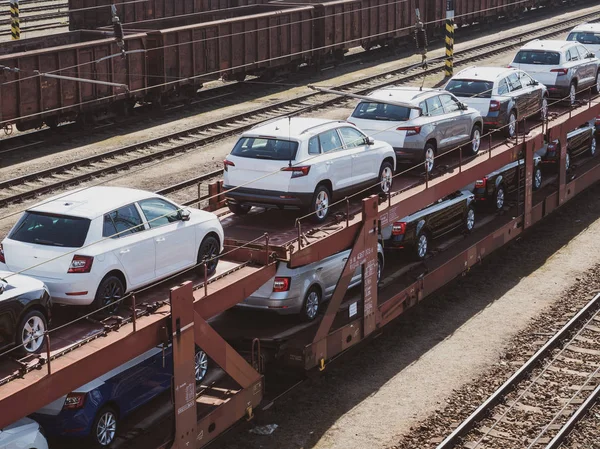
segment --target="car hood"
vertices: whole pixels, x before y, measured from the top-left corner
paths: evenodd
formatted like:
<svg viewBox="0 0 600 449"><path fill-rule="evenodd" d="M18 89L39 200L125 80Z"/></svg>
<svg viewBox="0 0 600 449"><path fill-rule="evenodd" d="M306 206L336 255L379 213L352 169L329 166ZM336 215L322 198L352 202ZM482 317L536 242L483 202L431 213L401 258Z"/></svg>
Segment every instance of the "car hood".
<svg viewBox="0 0 600 449"><path fill-rule="evenodd" d="M11 299L17 296L28 292L41 290L46 288L43 282L28 276L18 274L8 271L0 271L0 280L3 280L7 283L4 291L0 296L0 302L9 299Z"/></svg>
<svg viewBox="0 0 600 449"><path fill-rule="evenodd" d="M6 437L18 434L26 431L31 432L35 431L39 428L39 424L35 421L29 418L24 418L0 430L0 442Z"/></svg>
<svg viewBox="0 0 600 449"><path fill-rule="evenodd" d="M218 222L218 218L214 213L199 209L190 207L188 208L190 211L192 216L195 223L201 223L213 220L217 220Z"/></svg>

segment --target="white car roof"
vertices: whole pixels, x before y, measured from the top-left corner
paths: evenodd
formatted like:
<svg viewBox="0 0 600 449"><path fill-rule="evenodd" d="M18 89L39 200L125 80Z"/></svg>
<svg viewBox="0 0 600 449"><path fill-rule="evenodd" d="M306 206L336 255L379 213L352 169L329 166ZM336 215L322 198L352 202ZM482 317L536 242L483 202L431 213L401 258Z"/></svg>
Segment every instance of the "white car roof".
<svg viewBox="0 0 600 449"><path fill-rule="evenodd" d="M413 104L416 105L424 99L436 94L442 93L449 93L439 89L412 87L393 87L389 88L379 89L370 93L368 97L372 98L375 100L382 100L395 101Z"/></svg>
<svg viewBox="0 0 600 449"><path fill-rule="evenodd" d="M257 137L261 136L288 140L292 139L299 140L305 139L313 135L338 126L344 122L342 121L316 118L294 117L289 118L284 118L268 122L243 133L241 137ZM352 125L346 122L348 126Z"/></svg>
<svg viewBox="0 0 600 449"><path fill-rule="evenodd" d="M61 194L39 203L28 209L28 211L72 216L84 218L93 219L113 210L140 200L153 197L159 197L159 195L146 191L121 187L95 186L89 188L79 189L66 194Z"/></svg>
<svg viewBox="0 0 600 449"><path fill-rule="evenodd" d="M560 51L564 49L572 46L578 44L578 42L571 41L557 40L536 40L529 42L522 47L521 46L521 50L541 50Z"/></svg>
<svg viewBox="0 0 600 449"><path fill-rule="evenodd" d="M480 80L493 82L498 78L506 76L513 72L518 72L518 70L514 68L496 67L470 67L463 70L453 77L456 79L461 79Z"/></svg>
<svg viewBox="0 0 600 449"><path fill-rule="evenodd" d="M600 23L584 23L586 24L581 24L575 27L572 31L573 32L579 32L583 31L583 32L587 31L596 32L600 32Z"/></svg>

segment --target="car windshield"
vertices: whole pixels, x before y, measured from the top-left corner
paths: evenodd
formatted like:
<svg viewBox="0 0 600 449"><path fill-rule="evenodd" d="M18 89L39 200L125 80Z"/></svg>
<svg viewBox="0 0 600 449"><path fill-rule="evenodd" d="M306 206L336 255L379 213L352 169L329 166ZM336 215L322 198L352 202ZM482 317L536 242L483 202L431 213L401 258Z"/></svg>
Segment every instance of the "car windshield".
<svg viewBox="0 0 600 449"><path fill-rule="evenodd" d="M515 64L522 64L545 65L558 65L560 62L560 54L556 52L547 51L539 50L522 50L517 53L513 62Z"/></svg>
<svg viewBox="0 0 600 449"><path fill-rule="evenodd" d="M567 40L570 41L576 41L582 44L595 45L600 45L600 33L591 32L590 30L585 32L573 32L568 35Z"/></svg>
<svg viewBox="0 0 600 449"><path fill-rule="evenodd" d="M493 82L489 81L452 79L446 87L446 90L458 97L491 98L491 95L493 86Z"/></svg>
<svg viewBox="0 0 600 449"><path fill-rule="evenodd" d="M236 144L231 154L235 156L249 158L281 161L286 160L295 160L298 147L298 142L265 137L242 137Z"/></svg>
<svg viewBox="0 0 600 449"><path fill-rule="evenodd" d="M9 238L21 242L52 246L79 248L84 244L90 224L90 220L84 218L60 215L49 214L34 212L25 212L10 233Z"/></svg>
<svg viewBox="0 0 600 449"><path fill-rule="evenodd" d="M361 119L392 121L409 121L411 109L406 107L382 103L372 102L360 102L351 116Z"/></svg>

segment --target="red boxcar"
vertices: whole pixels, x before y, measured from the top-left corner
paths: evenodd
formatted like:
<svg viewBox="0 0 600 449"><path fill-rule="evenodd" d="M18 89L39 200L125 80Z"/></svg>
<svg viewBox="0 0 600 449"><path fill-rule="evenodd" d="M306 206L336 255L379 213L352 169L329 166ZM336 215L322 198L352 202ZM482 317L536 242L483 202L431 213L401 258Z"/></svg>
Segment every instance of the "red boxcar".
<svg viewBox="0 0 600 449"><path fill-rule="evenodd" d="M55 126L60 122L85 117L91 119L113 113L122 113L124 108L133 107L135 100L144 97L147 79L144 52L128 54L125 58L121 56L109 57L120 53L115 40L106 38L99 32L86 32L78 31L31 39L0 43L0 65L20 69L19 73L5 71L0 74L0 121L4 124L15 123L20 130L36 128L45 123L50 126ZM122 88L83 82L37 76L34 71L87 79L126 84L131 92ZM132 35L125 38L127 50L145 50L144 35Z"/></svg>

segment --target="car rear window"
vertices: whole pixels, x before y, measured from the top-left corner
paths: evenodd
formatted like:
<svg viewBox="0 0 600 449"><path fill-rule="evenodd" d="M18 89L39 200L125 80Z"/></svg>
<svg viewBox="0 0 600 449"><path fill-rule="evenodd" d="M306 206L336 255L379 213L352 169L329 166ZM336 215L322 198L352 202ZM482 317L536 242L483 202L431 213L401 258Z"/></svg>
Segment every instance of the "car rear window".
<svg viewBox="0 0 600 449"><path fill-rule="evenodd" d="M351 116L361 119L392 121L407 121L410 117L411 108L382 103L372 102L360 102Z"/></svg>
<svg viewBox="0 0 600 449"><path fill-rule="evenodd" d="M491 98L493 83L494 82L477 80L470 80L452 79L446 87L446 90L458 97Z"/></svg>
<svg viewBox="0 0 600 449"><path fill-rule="evenodd" d="M558 65L560 62L560 54L556 52L547 51L539 50L522 50L517 53L513 62L513 63L518 64L548 65Z"/></svg>
<svg viewBox="0 0 600 449"><path fill-rule="evenodd" d="M586 32L573 32L568 35L567 40L570 41L576 41L582 44L600 45L600 33L596 33L590 31Z"/></svg>
<svg viewBox="0 0 600 449"><path fill-rule="evenodd" d="M231 154L235 156L248 158L272 160L295 160L298 147L298 142L265 137L242 137L236 144Z"/></svg>
<svg viewBox="0 0 600 449"><path fill-rule="evenodd" d="M25 212L11 232L8 238L21 242L52 246L79 248L84 244L90 224L90 220L84 218L61 215L57 215L34 212Z"/></svg>

